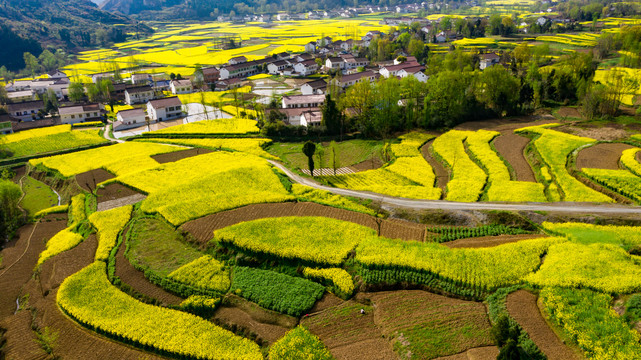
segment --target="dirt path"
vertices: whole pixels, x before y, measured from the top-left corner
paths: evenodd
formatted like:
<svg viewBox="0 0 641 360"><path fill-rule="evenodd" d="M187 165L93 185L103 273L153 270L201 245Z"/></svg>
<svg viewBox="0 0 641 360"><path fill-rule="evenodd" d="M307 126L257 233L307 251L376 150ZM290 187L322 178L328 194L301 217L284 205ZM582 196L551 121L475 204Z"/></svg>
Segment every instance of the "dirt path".
<svg viewBox="0 0 641 360"><path fill-rule="evenodd" d="M471 238L460 239L440 244L450 248L483 248L492 247L524 240L542 238L548 236L543 234L522 234L518 235L506 235L490 236Z"/></svg>
<svg viewBox="0 0 641 360"><path fill-rule="evenodd" d="M415 210L433 209L448 210L495 210L518 211L541 211L567 213L602 214L618 215L627 214L641 214L641 206L632 206L608 204L578 203L567 202L549 203L521 203L513 204L486 202L457 202L438 200L418 200L387 196L370 192L338 188L322 185L311 179L302 177L294 173L283 165L275 161L267 160L273 165L285 172L287 176L296 183L327 191L336 194L371 200L380 201L383 206L405 208Z"/></svg>
<svg viewBox="0 0 641 360"><path fill-rule="evenodd" d="M581 170L584 168L606 169L619 170L619 160L623 151L627 149L633 148L633 146L622 143L602 143L579 150L576 160L576 169Z"/></svg>
<svg viewBox="0 0 641 360"><path fill-rule="evenodd" d="M529 138L516 134L511 130L506 130L501 133L501 135L494 139L493 144L499 155L511 165L515 173L517 181L525 181L536 182L534 173L524 154L524 150L530 140Z"/></svg>
<svg viewBox="0 0 641 360"><path fill-rule="evenodd" d="M116 255L116 270L115 275L119 277L123 282L131 287L138 292L144 295L158 300L167 305L178 305L183 299L175 295L170 293L159 287L151 283L147 280L142 272L134 268L124 256L125 248L125 244L122 244L119 249Z"/></svg>
<svg viewBox="0 0 641 360"><path fill-rule="evenodd" d="M447 170L442 163L433 157L429 150L434 140L431 140L421 147L421 152L425 160L429 163L433 170L435 174L436 178L436 182L435 186L442 189L444 195L445 194L447 183L449 180L449 174Z"/></svg>
<svg viewBox="0 0 641 360"><path fill-rule="evenodd" d="M571 349L564 345L552 329L548 326L537 305L537 297L533 294L524 290L519 290L508 295L507 300L507 308L509 315L519 323L542 352L551 360L563 360L580 359Z"/></svg>
<svg viewBox="0 0 641 360"><path fill-rule="evenodd" d="M249 221L269 217L300 216L322 216L357 223L377 230L377 225L374 217L366 214L336 208L313 203L298 203L291 202L287 203L257 204L243 207L206 216L202 218L188 222L180 228L190 233L201 243L206 243L213 238L213 231L245 221ZM423 225L395 219L383 220L381 227L381 235L387 237L423 241L425 228Z"/></svg>

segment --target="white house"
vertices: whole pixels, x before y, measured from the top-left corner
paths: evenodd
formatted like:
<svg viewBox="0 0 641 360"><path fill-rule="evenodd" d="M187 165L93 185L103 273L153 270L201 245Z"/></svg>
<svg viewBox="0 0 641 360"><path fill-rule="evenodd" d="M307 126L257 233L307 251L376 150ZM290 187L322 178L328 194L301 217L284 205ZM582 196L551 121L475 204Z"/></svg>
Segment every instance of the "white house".
<svg viewBox="0 0 641 360"><path fill-rule="evenodd" d="M310 42L304 45L306 53L307 52L312 53L316 52L317 44L316 42Z"/></svg>
<svg viewBox="0 0 641 360"><path fill-rule="evenodd" d="M391 76L397 76L399 71L403 69L413 68L421 65L416 62L405 62L397 65L385 66L380 69L379 72L383 77L388 78Z"/></svg>
<svg viewBox="0 0 641 360"><path fill-rule="evenodd" d="M326 68L331 69L344 69L345 65L345 60L339 57L328 57L325 64Z"/></svg>
<svg viewBox="0 0 641 360"><path fill-rule="evenodd" d="M302 113L299 120L299 126L303 126L307 127L312 126L320 126L322 121L322 112L317 109L313 110L307 110Z"/></svg>
<svg viewBox="0 0 641 360"><path fill-rule="evenodd" d="M294 95L292 96L284 96L282 99L282 108L303 108L318 107L324 103L325 99L325 95Z"/></svg>
<svg viewBox="0 0 641 360"><path fill-rule="evenodd" d="M171 119L176 118L182 115L182 103L178 97L174 96L174 97L163 98L163 99L152 100L147 103L147 113L149 117L152 121L162 121Z"/></svg>
<svg viewBox="0 0 641 360"><path fill-rule="evenodd" d="M49 72L48 71L47 75L49 79L59 79L68 78L68 76L63 72L58 70L54 70Z"/></svg>
<svg viewBox="0 0 641 360"><path fill-rule="evenodd" d="M269 74L276 75L281 73L286 67L290 65L289 61L284 60L280 60L268 64L267 67Z"/></svg>
<svg viewBox="0 0 641 360"><path fill-rule="evenodd" d="M7 95L8 100L13 103L36 100L36 96L33 90L26 90L22 91L8 92Z"/></svg>
<svg viewBox="0 0 641 360"><path fill-rule="evenodd" d="M301 87L301 93L304 95L324 95L327 87L325 80L321 79L318 80L316 80L303 84Z"/></svg>
<svg viewBox="0 0 641 360"><path fill-rule="evenodd" d="M152 78L151 74L148 74L145 73L141 74L132 74L131 77L131 82L132 84L141 85L148 85L153 82L153 78Z"/></svg>
<svg viewBox="0 0 641 360"><path fill-rule="evenodd" d="M365 67L369 64L369 60L365 58L360 58L351 57L344 59L345 64L344 67L346 69L355 69L359 67Z"/></svg>
<svg viewBox="0 0 641 360"><path fill-rule="evenodd" d="M182 94L191 93L193 90L192 84L190 80L182 79L184 80L172 80L170 84L170 89L172 93L172 94L176 95L177 94Z"/></svg>
<svg viewBox="0 0 641 360"><path fill-rule="evenodd" d="M500 56L494 53L485 53L487 54L482 54L480 55L480 59L479 66L481 70L499 63L500 59Z"/></svg>
<svg viewBox="0 0 641 360"><path fill-rule="evenodd" d="M8 114L13 117L19 119L23 121L28 121L35 120L38 115L39 111L44 109L44 102L41 100L37 100L33 101L30 101L13 104L7 104L6 106Z"/></svg>
<svg viewBox="0 0 641 360"><path fill-rule="evenodd" d="M413 76L418 80L421 82L425 83L428 79L429 78L423 71L426 69L422 66L417 66L419 67L414 67L410 68L402 69L397 73L397 76L404 78L409 76Z"/></svg>
<svg viewBox="0 0 641 360"><path fill-rule="evenodd" d="M230 65L234 65L238 64L245 63L247 62L247 58L244 56L237 56L239 57L234 57L229 60L228 63Z"/></svg>
<svg viewBox="0 0 641 360"><path fill-rule="evenodd" d="M316 73L318 69L318 64L314 61L316 60L308 60L294 64L294 68L295 72L303 76L307 76Z"/></svg>
<svg viewBox="0 0 641 360"><path fill-rule="evenodd" d="M62 124L72 124L84 122L89 121L101 121L101 109L99 103L94 104L80 105L75 106L61 107L58 110L61 120Z"/></svg>
<svg viewBox="0 0 641 360"><path fill-rule="evenodd" d="M117 120L113 124L113 130L118 131L137 127L146 124L146 115L143 109L139 108L135 108L137 109L123 110L118 112L117 116Z"/></svg>
<svg viewBox="0 0 641 360"><path fill-rule="evenodd" d="M125 90L125 103L129 105L140 103L144 103L154 99L155 98L154 91L150 86L141 86L137 87L129 88Z"/></svg>
<svg viewBox="0 0 641 360"><path fill-rule="evenodd" d="M374 82L380 75L375 73L369 70L362 72L353 74L345 75L339 78L335 78L331 80L332 84L339 86L344 89L345 88L353 85L360 81L365 81Z"/></svg>

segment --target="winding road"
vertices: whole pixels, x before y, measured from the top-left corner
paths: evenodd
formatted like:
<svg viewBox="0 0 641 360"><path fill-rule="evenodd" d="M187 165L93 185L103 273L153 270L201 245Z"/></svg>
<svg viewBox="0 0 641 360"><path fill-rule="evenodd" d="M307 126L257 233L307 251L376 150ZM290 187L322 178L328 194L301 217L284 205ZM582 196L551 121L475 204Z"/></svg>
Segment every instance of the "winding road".
<svg viewBox="0 0 641 360"><path fill-rule="evenodd" d="M384 206L400 207L418 210L431 209L454 210L495 210L518 211L541 211L575 213L594 213L618 215L623 214L637 214L641 215L641 206L633 206L613 204L608 204L600 205L588 203L520 203L516 204L508 203L480 202L471 203L461 202L454 202L442 200L417 200L394 197L363 191L359 191L332 187L323 185L317 182L294 173L279 162L267 160L273 165L287 174L294 182L314 188L331 192L331 193L376 201L378 201Z"/></svg>

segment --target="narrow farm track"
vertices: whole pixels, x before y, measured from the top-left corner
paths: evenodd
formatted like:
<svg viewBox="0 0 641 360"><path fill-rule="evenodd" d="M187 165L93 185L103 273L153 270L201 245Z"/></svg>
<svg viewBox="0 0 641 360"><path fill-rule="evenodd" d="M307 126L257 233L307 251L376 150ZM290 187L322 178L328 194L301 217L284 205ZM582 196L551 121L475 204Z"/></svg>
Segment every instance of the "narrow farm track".
<svg viewBox="0 0 641 360"><path fill-rule="evenodd" d="M294 173L281 164L275 161L267 160L272 164L286 173L294 182L340 195L348 196L376 201L380 201L384 205L394 207L402 207L416 210L431 209L454 210L496 210L519 211L542 211L576 213L623 214L641 214L641 206L630 206L609 204L605 205L586 203L522 203L518 204L504 203L481 202L475 203L455 202L440 200L417 200L393 197L364 191L360 191L338 188L322 185L313 180L302 177Z"/></svg>
<svg viewBox="0 0 641 360"><path fill-rule="evenodd" d="M313 203L290 203L256 204L214 214L185 223L181 228L191 234L200 242L204 244L212 239L214 231L237 223L271 217L298 216L322 216L356 223L377 230L378 226L374 217L366 214L336 208ZM401 220L389 219L381 222L381 235L386 237L420 241L424 241L425 228L421 225Z"/></svg>
<svg viewBox="0 0 641 360"><path fill-rule="evenodd" d="M579 358L574 352L563 343L549 326L543 317L537 305L537 297L533 294L524 290L519 290L508 295L507 300L507 309L510 316L516 320L542 352L551 360L570 360Z"/></svg>
<svg viewBox="0 0 641 360"><path fill-rule="evenodd" d="M144 295L158 300L167 305L178 305L184 300L176 295L170 293L159 287L151 283L144 275L144 274L133 267L124 255L125 249L125 245L121 244L116 255L116 270L115 274L126 284L130 286L138 292Z"/></svg>

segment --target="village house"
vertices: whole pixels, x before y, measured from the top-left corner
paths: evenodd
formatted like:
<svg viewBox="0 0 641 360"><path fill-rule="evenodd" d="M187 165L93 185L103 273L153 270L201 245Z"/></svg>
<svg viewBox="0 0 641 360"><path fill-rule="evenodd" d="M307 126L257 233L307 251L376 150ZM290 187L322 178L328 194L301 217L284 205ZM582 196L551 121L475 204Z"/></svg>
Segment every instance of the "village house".
<svg viewBox="0 0 641 360"><path fill-rule="evenodd" d="M180 99L176 96L172 97L164 98L162 99L152 100L147 103L147 113L150 119L155 122L167 120L179 117L183 115L182 108L182 103Z"/></svg>
<svg viewBox="0 0 641 360"><path fill-rule="evenodd" d="M217 82L215 87L215 91L225 91L240 87L242 86L242 82L243 80L239 78L231 78L233 79L228 79L219 81Z"/></svg>
<svg viewBox="0 0 641 360"><path fill-rule="evenodd" d="M207 68L203 68L202 70L204 81L206 84L210 85L215 83L220 77L220 70L215 67L209 67Z"/></svg>
<svg viewBox="0 0 641 360"><path fill-rule="evenodd" d="M308 60L294 64L293 69L294 67L294 71L302 76L307 76L316 73L318 69L318 65L315 60Z"/></svg>
<svg viewBox="0 0 641 360"><path fill-rule="evenodd" d="M303 84L301 87L301 91L302 95L324 95L326 91L327 85L327 84L324 79L319 79Z"/></svg>
<svg viewBox="0 0 641 360"><path fill-rule="evenodd" d="M232 78L243 78L257 74L262 72L261 66L270 61L267 59L260 60L256 60L249 62L238 63L233 65L226 66L220 69L220 79L224 80Z"/></svg>
<svg viewBox="0 0 641 360"><path fill-rule="evenodd" d="M29 121L34 120L38 117L38 113L42 110L44 110L44 102L41 100L37 100L33 101L28 101L19 103L11 104L6 104L7 111L9 115L22 121Z"/></svg>
<svg viewBox="0 0 641 360"><path fill-rule="evenodd" d="M266 116L269 116L270 112L277 111L281 116L281 118L286 124L298 126L300 123L301 116L304 112L309 111L319 111L319 108L286 108L284 109L276 109L266 110Z"/></svg>
<svg viewBox="0 0 641 360"><path fill-rule="evenodd" d="M193 87L191 81L189 80L184 79L182 80L172 80L170 84L170 89L172 93L172 94L176 95L177 94L183 94L190 93L193 91Z"/></svg>
<svg viewBox="0 0 641 360"><path fill-rule="evenodd" d="M59 79L63 79L68 78L67 74L61 71L57 70L55 70L48 72L47 75L49 79L55 79L55 80Z"/></svg>
<svg viewBox="0 0 641 360"><path fill-rule="evenodd" d="M148 86L141 86L129 88L125 89L125 103L129 105L140 103L144 103L155 98L153 87L146 85Z"/></svg>
<svg viewBox="0 0 641 360"><path fill-rule="evenodd" d="M102 121L102 113L100 105L101 104L95 103L94 104L78 105L74 106L60 107L58 110L62 124L72 124L84 122L89 121Z"/></svg>
<svg viewBox="0 0 641 360"><path fill-rule="evenodd" d="M417 67L405 68L400 70L397 74L398 77L403 78L410 76L416 77L415 78L419 81L425 83L430 78L424 73L425 69L423 66L415 66Z"/></svg>
<svg viewBox="0 0 641 360"><path fill-rule="evenodd" d="M347 70L353 69L357 69L359 67L363 67L363 68L369 65L369 60L365 58L356 58L352 56L351 57L345 58L344 59L344 68Z"/></svg>
<svg viewBox="0 0 641 360"><path fill-rule="evenodd" d="M494 53L484 53L486 54L481 54L479 55L480 59L479 64L480 69L483 70L494 65L499 63L500 59L500 56Z"/></svg>
<svg viewBox="0 0 641 360"><path fill-rule="evenodd" d="M337 70L344 69L345 65L345 60L339 57L329 57L326 59L325 66L328 70L329 69Z"/></svg>
<svg viewBox="0 0 641 360"><path fill-rule="evenodd" d="M332 79L331 82L333 85L338 86L344 89L355 84L360 81L364 80L372 82L376 81L380 75L369 70L362 72L353 74L345 75Z"/></svg>
<svg viewBox="0 0 641 360"><path fill-rule="evenodd" d="M299 124L291 124L294 125L303 126L307 127L312 126L320 126L322 121L322 113L318 108L313 110L307 110L302 113L299 119Z"/></svg>
<svg viewBox="0 0 641 360"><path fill-rule="evenodd" d="M37 98L33 90L23 90L25 91L8 92L7 94L7 98L9 102L16 103L27 101L37 100Z"/></svg>
<svg viewBox="0 0 641 360"><path fill-rule="evenodd" d="M113 131L119 131L134 128L146 124L146 115L143 109L139 108L135 108L137 109L123 110L118 112L117 116L117 120L113 124Z"/></svg>
<svg viewBox="0 0 641 360"><path fill-rule="evenodd" d="M398 72L403 69L415 68L421 65L416 62L405 62L397 65L383 66L379 71L379 72L383 77L388 78L391 76L398 76Z"/></svg>
<svg viewBox="0 0 641 360"><path fill-rule="evenodd" d="M151 74L132 74L131 77L131 83L137 85L148 85L152 83L153 81Z"/></svg>
<svg viewBox="0 0 641 360"><path fill-rule="evenodd" d="M246 57L244 56L237 56L239 57L234 57L229 60L228 63L230 65L235 65L243 63L245 63L248 61Z"/></svg>
<svg viewBox="0 0 641 360"><path fill-rule="evenodd" d="M304 45L305 49L305 51L309 53L313 53L316 52L317 47L317 43L315 42L310 42Z"/></svg>
<svg viewBox="0 0 641 360"><path fill-rule="evenodd" d="M303 108L318 107L324 103L325 99L325 95L294 95L292 96L284 96L282 99L282 108L286 109L291 108Z"/></svg>
<svg viewBox="0 0 641 360"><path fill-rule="evenodd" d="M284 60L280 60L268 64L267 67L268 73L274 75L280 74L286 67L290 65L289 61Z"/></svg>

